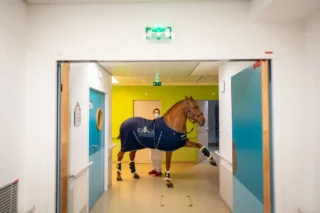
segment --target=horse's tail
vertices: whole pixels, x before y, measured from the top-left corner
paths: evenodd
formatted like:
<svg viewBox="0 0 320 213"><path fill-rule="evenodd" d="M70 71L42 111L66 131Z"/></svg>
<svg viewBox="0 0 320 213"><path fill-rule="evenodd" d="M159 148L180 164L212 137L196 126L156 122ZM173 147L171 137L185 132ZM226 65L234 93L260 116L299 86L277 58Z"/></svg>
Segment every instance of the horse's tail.
<svg viewBox="0 0 320 213"><path fill-rule="evenodd" d="M123 124L122 122L119 129L119 134L117 138L118 140L121 139L122 126Z"/></svg>
<svg viewBox="0 0 320 213"><path fill-rule="evenodd" d="M119 140L121 137L121 128L122 124L119 129L119 134L117 138Z"/></svg>

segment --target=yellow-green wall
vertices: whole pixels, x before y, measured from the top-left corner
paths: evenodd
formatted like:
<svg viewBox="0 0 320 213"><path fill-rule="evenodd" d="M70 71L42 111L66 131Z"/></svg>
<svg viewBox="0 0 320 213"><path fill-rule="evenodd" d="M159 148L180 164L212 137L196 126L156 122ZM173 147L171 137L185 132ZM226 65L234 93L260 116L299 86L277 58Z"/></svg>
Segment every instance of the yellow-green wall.
<svg viewBox="0 0 320 213"><path fill-rule="evenodd" d="M119 133L119 127L124 120L133 116L133 104L134 100L159 100L162 104L161 114L163 115L172 105L181 100L186 96L191 96L197 100L218 100L218 86L212 85L214 86L163 86L159 87L149 86L112 86L112 134L113 142L116 146L113 151L113 161L117 161L117 154L120 149L120 141L115 139ZM185 162L197 162L197 150L192 148L182 148L173 153L172 161ZM197 135L196 127L193 132L188 135L189 139L196 142ZM192 124L189 121L187 125L189 131L192 127ZM128 161L128 154L126 154L123 161Z"/></svg>

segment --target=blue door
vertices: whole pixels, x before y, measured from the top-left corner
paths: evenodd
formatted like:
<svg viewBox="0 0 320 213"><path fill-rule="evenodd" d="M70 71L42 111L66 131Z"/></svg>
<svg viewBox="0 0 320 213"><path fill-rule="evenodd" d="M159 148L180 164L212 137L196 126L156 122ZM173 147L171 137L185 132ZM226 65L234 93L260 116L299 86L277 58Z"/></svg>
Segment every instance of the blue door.
<svg viewBox="0 0 320 213"><path fill-rule="evenodd" d="M232 131L234 151L233 162L234 166L233 171L233 213L271 213L270 192L270 171L269 134L269 68L267 61L258 61L258 62L237 74L232 77L231 81L232 103Z"/></svg>
<svg viewBox="0 0 320 213"><path fill-rule="evenodd" d="M104 166L105 158L104 145L105 147L104 138L105 133L104 129L105 125L104 126L105 108L105 96L103 93L90 89L90 104L91 106L89 110L89 158L93 163L89 170L89 209L91 210L94 205L104 191L104 171L105 173Z"/></svg>

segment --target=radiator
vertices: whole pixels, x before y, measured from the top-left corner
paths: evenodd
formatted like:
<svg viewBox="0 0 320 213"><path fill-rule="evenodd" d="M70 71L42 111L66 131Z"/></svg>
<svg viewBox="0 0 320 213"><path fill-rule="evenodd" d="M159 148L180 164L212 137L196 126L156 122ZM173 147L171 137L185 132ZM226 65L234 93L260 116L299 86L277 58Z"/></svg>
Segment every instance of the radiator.
<svg viewBox="0 0 320 213"><path fill-rule="evenodd" d="M12 182L1 188L0 189L0 213L17 213L18 205L18 184L19 180L15 180L17 181Z"/></svg>

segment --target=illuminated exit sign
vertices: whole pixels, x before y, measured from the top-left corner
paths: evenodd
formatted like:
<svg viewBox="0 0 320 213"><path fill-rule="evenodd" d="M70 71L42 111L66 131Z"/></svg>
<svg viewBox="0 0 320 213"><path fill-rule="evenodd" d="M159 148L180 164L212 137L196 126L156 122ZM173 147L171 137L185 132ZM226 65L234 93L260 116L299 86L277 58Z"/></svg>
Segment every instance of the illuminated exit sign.
<svg viewBox="0 0 320 213"><path fill-rule="evenodd" d="M153 82L153 86L161 86L163 84L160 82Z"/></svg>
<svg viewBox="0 0 320 213"><path fill-rule="evenodd" d="M172 27L170 26L166 26L159 24L157 24L152 27L146 27L145 32L145 36L146 40L172 40L173 36Z"/></svg>
<svg viewBox="0 0 320 213"><path fill-rule="evenodd" d="M156 72L155 79L154 83L153 81L153 86L161 86L162 84L160 80L159 73L160 72Z"/></svg>

